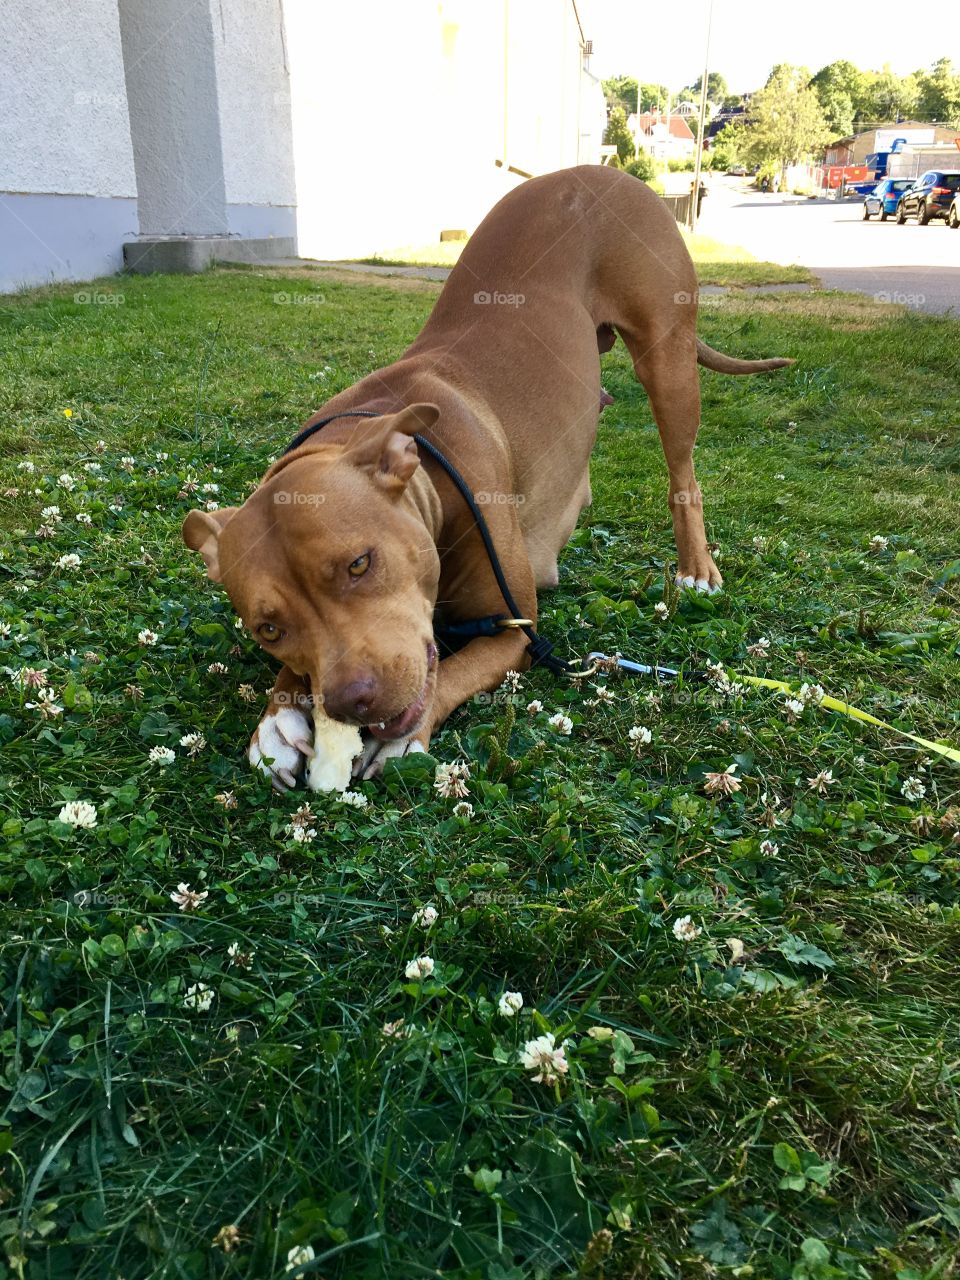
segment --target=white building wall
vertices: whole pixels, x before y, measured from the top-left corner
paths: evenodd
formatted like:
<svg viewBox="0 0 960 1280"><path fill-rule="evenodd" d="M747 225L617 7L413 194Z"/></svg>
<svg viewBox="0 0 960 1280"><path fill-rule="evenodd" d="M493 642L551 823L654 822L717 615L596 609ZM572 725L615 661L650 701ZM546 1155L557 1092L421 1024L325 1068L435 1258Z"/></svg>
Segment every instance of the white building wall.
<svg viewBox="0 0 960 1280"><path fill-rule="evenodd" d="M580 162L599 163L598 85L582 72L581 37L572 0L360 0L348 6L319 6L312 0L283 0L289 65L300 251L306 257L333 258L387 254L399 247L435 243L444 229L472 230L494 203L528 174L537 174ZM331 51L321 62L318 50Z"/></svg>
<svg viewBox="0 0 960 1280"><path fill-rule="evenodd" d="M57 279L78 280L115 272L122 265L121 244L138 230L136 191L116 0L30 0L0 0L0 253L0 291Z"/></svg>
<svg viewBox="0 0 960 1280"><path fill-rule="evenodd" d="M290 93L281 0L224 0L213 7L213 29L228 232L250 237L289 236L296 234L296 196L290 116Z"/></svg>

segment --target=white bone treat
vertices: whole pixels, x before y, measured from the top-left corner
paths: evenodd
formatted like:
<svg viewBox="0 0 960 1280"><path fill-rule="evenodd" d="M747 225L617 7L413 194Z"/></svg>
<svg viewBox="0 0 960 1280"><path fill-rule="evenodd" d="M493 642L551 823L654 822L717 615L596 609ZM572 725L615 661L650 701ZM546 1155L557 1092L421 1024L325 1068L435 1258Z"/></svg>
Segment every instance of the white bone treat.
<svg viewBox="0 0 960 1280"><path fill-rule="evenodd" d="M335 721L328 717L321 707L316 707L313 714L314 726L314 751L306 765L306 784L309 790L325 792L342 791L349 787L353 760L362 753L362 739L359 727Z"/></svg>

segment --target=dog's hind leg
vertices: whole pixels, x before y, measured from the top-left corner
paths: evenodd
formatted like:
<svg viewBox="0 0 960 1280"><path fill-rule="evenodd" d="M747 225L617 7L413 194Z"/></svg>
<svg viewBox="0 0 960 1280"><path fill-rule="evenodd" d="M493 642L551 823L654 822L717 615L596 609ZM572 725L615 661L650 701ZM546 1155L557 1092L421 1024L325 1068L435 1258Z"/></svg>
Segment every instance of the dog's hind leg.
<svg viewBox="0 0 960 1280"><path fill-rule="evenodd" d="M630 353L636 375L645 388L651 403L669 473L669 502L678 554L677 583L705 592L720 590L722 578L709 552L704 525L702 495L694 471L693 452L700 421L700 394L694 333L679 333L674 329L651 341L621 330L621 334Z"/></svg>

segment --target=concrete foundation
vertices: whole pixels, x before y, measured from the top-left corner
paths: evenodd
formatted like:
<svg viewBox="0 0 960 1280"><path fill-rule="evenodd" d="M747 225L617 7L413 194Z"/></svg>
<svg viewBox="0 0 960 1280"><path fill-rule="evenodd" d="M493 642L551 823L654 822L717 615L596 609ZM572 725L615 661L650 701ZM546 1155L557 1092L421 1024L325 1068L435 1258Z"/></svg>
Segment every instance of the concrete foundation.
<svg viewBox="0 0 960 1280"><path fill-rule="evenodd" d="M127 270L140 274L163 273L194 273L201 272L217 262L226 262L252 264L270 264L278 260L296 256L296 237L246 238L213 236L201 237L145 237L123 244L124 265Z"/></svg>

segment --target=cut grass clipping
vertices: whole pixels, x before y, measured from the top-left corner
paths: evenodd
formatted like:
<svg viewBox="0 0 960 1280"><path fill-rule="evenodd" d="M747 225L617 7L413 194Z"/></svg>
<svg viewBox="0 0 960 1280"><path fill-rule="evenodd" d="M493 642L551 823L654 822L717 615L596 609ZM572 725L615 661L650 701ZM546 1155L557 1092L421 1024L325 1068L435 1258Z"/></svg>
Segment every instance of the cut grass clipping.
<svg viewBox="0 0 960 1280"><path fill-rule="evenodd" d="M542 629L571 654L594 650L715 670L711 685L667 687L601 675L577 687L529 673L457 711L425 756L394 763L349 804L328 796L274 796L243 757L273 672L177 534L190 506L241 501L308 412L403 349L425 318L437 289L254 271L124 280L37 292L3 303L2 499L0 969L0 1275L27 1278L320 1276L524 1280L528 1277L947 1277L960 1242L958 770L910 743L821 710L817 686L916 734L958 742L958 326L833 294L721 300L701 313L702 336L732 355L794 355L798 365L770 378L705 376L699 472L727 590L708 600L665 588L673 555L660 450L648 406L619 348L605 359L604 383L617 400L602 416L591 507L563 558L562 589L544 598ZM743 690L738 670L807 685L801 698Z"/></svg>

